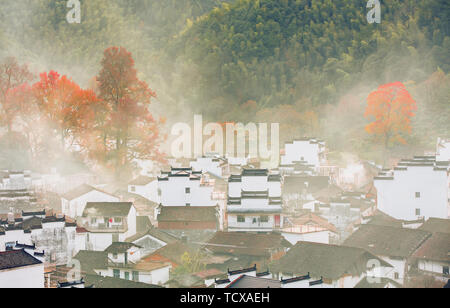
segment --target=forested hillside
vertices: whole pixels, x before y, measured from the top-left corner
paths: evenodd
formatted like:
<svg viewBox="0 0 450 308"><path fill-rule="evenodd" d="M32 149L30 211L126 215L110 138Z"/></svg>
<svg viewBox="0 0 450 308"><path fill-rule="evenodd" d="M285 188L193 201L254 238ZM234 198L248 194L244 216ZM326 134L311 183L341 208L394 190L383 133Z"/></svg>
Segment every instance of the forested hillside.
<svg viewBox="0 0 450 308"><path fill-rule="evenodd" d="M37 71L55 69L73 78L82 85L88 86L98 71L103 51L110 46L124 46L132 53L141 76L159 96L155 107L160 114L174 120L191 112L200 112L210 121L268 121L281 123L283 140L300 135L315 135L326 139L337 149L369 153L374 142L363 130L368 121L363 117L367 95L381 84L399 81L405 83L417 101L418 111L413 123L414 129L406 141L418 147L432 146L435 137L449 133L450 101L449 81L450 59L450 4L444 0L398 0L382 1L382 24L368 24L366 2L362 0L333 1L293 0L138 0L82 1L82 24L68 24L65 19L67 11L65 0L3 0L0 4L0 58L13 55Z"/></svg>

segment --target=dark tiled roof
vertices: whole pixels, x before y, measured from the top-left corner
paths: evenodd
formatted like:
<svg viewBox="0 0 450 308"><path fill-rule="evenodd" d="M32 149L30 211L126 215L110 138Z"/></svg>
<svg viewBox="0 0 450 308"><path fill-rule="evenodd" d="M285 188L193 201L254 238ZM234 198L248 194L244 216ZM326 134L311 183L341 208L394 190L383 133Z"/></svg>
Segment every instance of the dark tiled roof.
<svg viewBox="0 0 450 308"><path fill-rule="evenodd" d="M151 226L147 231L141 232L136 234L136 235L126 239L127 242L134 242L148 235L157 239L167 244L177 242L179 239L163 230Z"/></svg>
<svg viewBox="0 0 450 308"><path fill-rule="evenodd" d="M34 265L43 263L22 249L23 250L15 250L0 252L0 270L4 270L22 267Z"/></svg>
<svg viewBox="0 0 450 308"><path fill-rule="evenodd" d="M195 253L195 249L191 246L189 246L181 242L177 242L169 244L155 251L147 257L155 256L153 255L158 255L168 259L169 260L175 263L180 264L181 264L182 260L182 256L187 252L191 255Z"/></svg>
<svg viewBox="0 0 450 308"><path fill-rule="evenodd" d="M284 194L297 193L301 193L305 190L308 192L314 193L327 188L329 185L329 177L323 176L286 176L284 179L283 192ZM305 182L309 184L305 185Z"/></svg>
<svg viewBox="0 0 450 308"><path fill-rule="evenodd" d="M217 217L217 207L206 207L186 206L174 207L170 206L161 207L161 212L158 216L158 222L216 222L218 218Z"/></svg>
<svg viewBox="0 0 450 308"><path fill-rule="evenodd" d="M113 253L111 254L124 253L128 251L128 250L134 247L138 248L142 248L141 247L132 243L124 242L115 242L105 249L106 254L107 253Z"/></svg>
<svg viewBox="0 0 450 308"><path fill-rule="evenodd" d="M80 285L84 285L85 283L83 278L80 278L82 279L78 281L64 282L58 282L57 284L58 288L65 288L72 287Z"/></svg>
<svg viewBox="0 0 450 308"><path fill-rule="evenodd" d="M279 234L271 233L273 234L254 234L248 233L226 232L217 232L213 238L204 246L213 253L224 254L258 256L269 256L271 252L290 247L291 245Z"/></svg>
<svg viewBox="0 0 450 308"><path fill-rule="evenodd" d="M162 287L155 285L137 282L132 281L128 280L109 277L104 277L97 275L87 275L85 278L86 285L91 285L95 288L103 288L107 289L122 288L136 289L147 288L162 288Z"/></svg>
<svg viewBox="0 0 450 308"><path fill-rule="evenodd" d="M281 288L281 284L280 281L265 278L255 277L244 275L242 275L234 281L227 286L226 288L249 289L254 289L275 288Z"/></svg>
<svg viewBox="0 0 450 308"><path fill-rule="evenodd" d="M83 212L83 217L94 216L122 217L128 216L130 210L133 205L131 202L98 202L94 203L92 202L88 202Z"/></svg>
<svg viewBox="0 0 450 308"><path fill-rule="evenodd" d="M354 247L359 247L379 256L386 256L404 258L411 256L415 251L425 240L431 236L429 232L418 230L391 227L375 225L363 225L345 241L344 245Z"/></svg>
<svg viewBox="0 0 450 308"><path fill-rule="evenodd" d="M287 254L274 264L273 268L279 272L288 275L304 275L305 272L309 272L312 277L323 277L329 279L338 279L347 274L359 274L365 272L367 268L367 262L372 259L378 259L383 266L390 266L389 264L379 259L363 249L350 247L303 242L298 242L295 246L288 251Z"/></svg>
<svg viewBox="0 0 450 308"><path fill-rule="evenodd" d="M107 269L108 260L107 253L102 251L87 251L83 250L78 252L74 259L78 260L81 264L82 271L89 274L95 274L94 269Z"/></svg>
<svg viewBox="0 0 450 308"><path fill-rule="evenodd" d="M450 233L450 220L448 219L431 218L425 222L419 229L425 231L435 233L435 232L444 233Z"/></svg>
<svg viewBox="0 0 450 308"><path fill-rule="evenodd" d="M450 233L434 233L431 238L425 241L425 242L413 255L414 258L430 260L434 261L450 263Z"/></svg>
<svg viewBox="0 0 450 308"><path fill-rule="evenodd" d="M251 272L256 272L257 270L257 268L256 263L253 267L244 269L229 271L231 270L228 270L228 274L231 275L243 274Z"/></svg>

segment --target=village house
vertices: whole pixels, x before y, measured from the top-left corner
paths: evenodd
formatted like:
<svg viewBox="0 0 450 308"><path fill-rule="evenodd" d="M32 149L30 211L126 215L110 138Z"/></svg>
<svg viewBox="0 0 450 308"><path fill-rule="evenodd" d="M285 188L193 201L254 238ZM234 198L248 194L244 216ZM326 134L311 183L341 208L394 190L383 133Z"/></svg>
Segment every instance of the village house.
<svg viewBox="0 0 450 308"><path fill-rule="evenodd" d="M450 233L434 233L430 238L426 240L420 248L414 253L412 257L416 264L419 273L432 276L437 279L446 282L450 279L450 274L449 270L450 266Z"/></svg>
<svg viewBox="0 0 450 308"><path fill-rule="evenodd" d="M160 203L164 206L202 206L207 207L216 206L217 204L213 197L213 193L214 187L208 183L207 177L200 171L195 171L191 168L171 168L171 170L166 172L163 171L160 177L158 177L158 186L160 198Z"/></svg>
<svg viewBox="0 0 450 308"><path fill-rule="evenodd" d="M75 237L77 225L72 221L61 215L51 215L43 211L37 212L23 212L18 215L10 214L7 220L0 220L0 250L4 250L14 245L14 243L21 243L34 246L45 255L43 259L46 263L62 264L66 264L67 260L70 259L77 250Z"/></svg>
<svg viewBox="0 0 450 308"><path fill-rule="evenodd" d="M204 251L211 255L207 262L207 268L215 268L222 271L226 271L230 268L247 268L256 264L261 268L267 268L271 262L278 259L285 254L292 245L279 234L274 233L268 234L259 234L235 232L217 232L212 239L202 245Z"/></svg>
<svg viewBox="0 0 450 308"><path fill-rule="evenodd" d="M139 250L141 247L131 243L119 242L114 242L105 251L108 256L107 271L102 272L102 275L117 278L150 284L159 285L166 283L169 279L169 273L171 268L171 264L166 262L141 261L141 256Z"/></svg>
<svg viewBox="0 0 450 308"><path fill-rule="evenodd" d="M140 175L132 181L128 183L128 192L134 194L141 196L151 201L160 204L160 197L158 194L158 182L157 178Z"/></svg>
<svg viewBox="0 0 450 308"><path fill-rule="evenodd" d="M306 242L314 242L318 243L329 244L334 241L338 234L336 227L323 218L313 213L305 213L305 214L298 216L285 217L284 226L281 230L281 233L285 239L294 245L299 241Z"/></svg>
<svg viewBox="0 0 450 308"><path fill-rule="evenodd" d="M271 232L282 228L282 210L281 187L281 176L278 174L270 174L267 169L244 169L240 175L231 175L228 181L227 227L229 232Z"/></svg>
<svg viewBox="0 0 450 308"><path fill-rule="evenodd" d="M80 226L87 230L87 250L103 251L114 242L121 242L137 233L137 219L136 210L132 203L122 202L88 202L82 214L80 221Z"/></svg>
<svg viewBox="0 0 450 308"><path fill-rule="evenodd" d="M363 225L343 243L347 246L356 247L364 249L393 266L394 270L384 278L389 278L400 284L404 284L411 266L409 259L415 252L431 235L431 233L424 231L411 229L390 227L377 225Z"/></svg>
<svg viewBox="0 0 450 308"><path fill-rule="evenodd" d="M435 157L427 156L417 157L411 160L402 160L394 170L384 171L374 179L374 184L377 190L377 195L378 209L383 212L397 219L404 220L416 220L422 218L428 219L429 217L448 219L449 177L450 166L441 166L437 163Z"/></svg>
<svg viewBox="0 0 450 308"><path fill-rule="evenodd" d="M151 226L151 227L144 231L140 231L135 235L126 239L125 241L135 244L141 247L139 251L140 251L141 256L146 256L163 247L169 244L177 242L178 238L168 233L163 230ZM142 218L138 217L138 220Z"/></svg>
<svg viewBox="0 0 450 308"><path fill-rule="evenodd" d="M32 190L32 179L30 171L10 171L4 170L6 171L0 171L0 190L10 190L14 191L23 190Z"/></svg>
<svg viewBox="0 0 450 308"><path fill-rule="evenodd" d="M120 202L119 198L108 193L100 190L92 186L85 184L80 186L63 195L61 198L62 213L67 216L77 219L77 218L82 216L87 203L90 202Z"/></svg>
<svg viewBox="0 0 450 308"><path fill-rule="evenodd" d="M316 169L318 171L321 165L324 165L326 161L326 151L325 142L323 141L312 138L302 138L294 141L290 143L286 143L284 153L281 157L281 165L291 165L296 162L303 161L307 162L308 164L313 165Z"/></svg>
<svg viewBox="0 0 450 308"><path fill-rule="evenodd" d="M17 250L11 249L13 250L0 251L0 288L44 288L44 263L28 253L23 249Z"/></svg>
<svg viewBox="0 0 450 308"><path fill-rule="evenodd" d="M369 277L375 279L385 277L392 269L392 265L378 258L374 255L363 249L343 246L330 245L315 243L299 242L294 246L282 258L271 267L271 271L281 280L292 279L294 280L299 279L300 285L306 276L313 281L321 281L321 287L326 288L353 288L364 278Z"/></svg>

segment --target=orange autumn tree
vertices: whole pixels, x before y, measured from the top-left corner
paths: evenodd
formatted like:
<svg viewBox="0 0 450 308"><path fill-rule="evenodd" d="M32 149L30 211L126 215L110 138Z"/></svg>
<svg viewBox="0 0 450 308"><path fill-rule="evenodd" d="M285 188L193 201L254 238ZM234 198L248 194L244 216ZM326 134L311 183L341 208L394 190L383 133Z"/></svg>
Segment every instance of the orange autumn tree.
<svg viewBox="0 0 450 308"><path fill-rule="evenodd" d="M99 95L105 105L107 112L101 119L104 123L94 138L95 149L91 149L91 154L95 158L114 171L116 180L124 180L130 175L132 162L136 159L161 161L165 160L158 149L162 138L159 132L160 121L155 120L149 110L151 99L157 96L145 82L138 79L134 61L130 52L122 47L112 47L105 50L103 59L101 63L101 70L97 78Z"/></svg>
<svg viewBox="0 0 450 308"><path fill-rule="evenodd" d="M370 134L375 135L379 142L383 144L385 151L391 146L399 143L406 144L405 136L411 134L412 129L411 124L411 120L415 115L417 109L417 105L415 101L407 90L403 83L397 82L381 85L378 89L370 94L367 100L367 105L365 117L375 120L366 127L366 131Z"/></svg>
<svg viewBox="0 0 450 308"><path fill-rule="evenodd" d="M100 104L100 101L92 90L84 90L77 84L66 76L60 76L55 70L48 73L44 73L40 74L40 80L33 85L33 92L41 115L44 121L60 140L63 151L74 145L81 143L79 139L85 131L90 129L95 118L95 105Z"/></svg>

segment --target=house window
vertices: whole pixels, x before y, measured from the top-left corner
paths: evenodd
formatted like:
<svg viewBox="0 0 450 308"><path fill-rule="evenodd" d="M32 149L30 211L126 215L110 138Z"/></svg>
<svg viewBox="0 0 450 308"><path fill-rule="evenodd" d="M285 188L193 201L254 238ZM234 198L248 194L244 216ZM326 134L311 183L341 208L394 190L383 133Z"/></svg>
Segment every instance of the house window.
<svg viewBox="0 0 450 308"><path fill-rule="evenodd" d="M398 280L399 278L399 273L395 272L394 275L394 279Z"/></svg>
<svg viewBox="0 0 450 308"><path fill-rule="evenodd" d="M130 273L129 272L125 272L125 280L130 280Z"/></svg>
<svg viewBox="0 0 450 308"><path fill-rule="evenodd" d="M186 207L190 207L192 205L190 203L186 203Z"/></svg>
<svg viewBox="0 0 450 308"><path fill-rule="evenodd" d="M131 192L135 192L136 191L136 187L135 186L131 186Z"/></svg>
<svg viewBox="0 0 450 308"><path fill-rule="evenodd" d="M135 271L133 271L132 274L132 280L136 282L139 282L139 272Z"/></svg>
<svg viewBox="0 0 450 308"><path fill-rule="evenodd" d="M114 223L122 223L122 218L120 217L115 217L114 219Z"/></svg>
<svg viewBox="0 0 450 308"><path fill-rule="evenodd" d="M237 216L237 222L240 223L245 223L245 216Z"/></svg>
<svg viewBox="0 0 450 308"><path fill-rule="evenodd" d="M96 218L91 218L91 225L92 225L96 224L97 220Z"/></svg>
<svg viewBox="0 0 450 308"><path fill-rule="evenodd" d="M269 217L267 216L261 216L260 219L261 223L268 223L269 221Z"/></svg>
<svg viewBox="0 0 450 308"><path fill-rule="evenodd" d="M190 194L191 192L190 188L188 187L186 187L185 190L186 194Z"/></svg>
<svg viewBox="0 0 450 308"><path fill-rule="evenodd" d="M159 189L157 190L158 196L160 196L162 195L161 189Z"/></svg>
<svg viewBox="0 0 450 308"><path fill-rule="evenodd" d="M116 278L120 278L120 270L116 269L114 269L113 272L113 277Z"/></svg>
<svg viewBox="0 0 450 308"><path fill-rule="evenodd" d="M449 274L449 266L444 266L443 269L443 274L448 276Z"/></svg>
<svg viewBox="0 0 450 308"><path fill-rule="evenodd" d="M421 193L420 192L416 192L415 195L415 197L418 198L416 199L421 198Z"/></svg>
<svg viewBox="0 0 450 308"><path fill-rule="evenodd" d="M415 211L415 215L418 216L422 215L421 214L421 210L420 209L416 209Z"/></svg>

